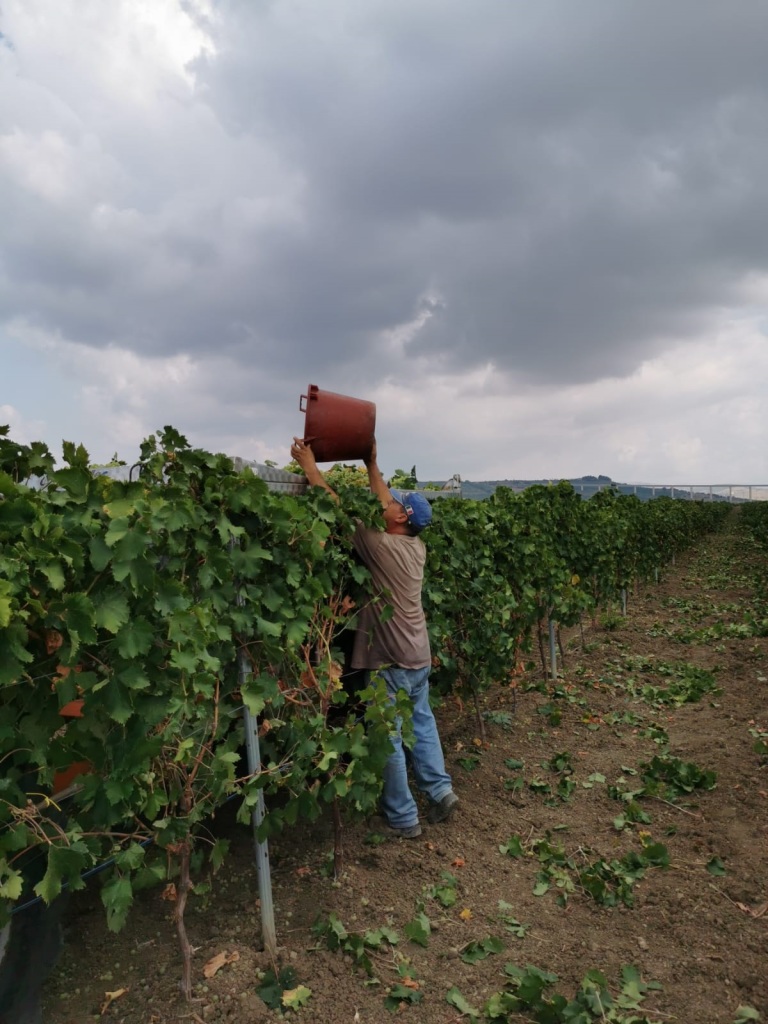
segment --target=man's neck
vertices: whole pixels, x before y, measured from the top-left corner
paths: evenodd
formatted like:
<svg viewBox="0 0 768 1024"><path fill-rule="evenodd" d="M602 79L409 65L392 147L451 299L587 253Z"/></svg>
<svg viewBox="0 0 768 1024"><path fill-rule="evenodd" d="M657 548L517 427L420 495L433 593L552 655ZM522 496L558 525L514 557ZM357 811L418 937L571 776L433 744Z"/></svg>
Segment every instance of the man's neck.
<svg viewBox="0 0 768 1024"><path fill-rule="evenodd" d="M405 524L394 522L387 522L385 532L392 535L408 536L408 537L412 536L409 527Z"/></svg>

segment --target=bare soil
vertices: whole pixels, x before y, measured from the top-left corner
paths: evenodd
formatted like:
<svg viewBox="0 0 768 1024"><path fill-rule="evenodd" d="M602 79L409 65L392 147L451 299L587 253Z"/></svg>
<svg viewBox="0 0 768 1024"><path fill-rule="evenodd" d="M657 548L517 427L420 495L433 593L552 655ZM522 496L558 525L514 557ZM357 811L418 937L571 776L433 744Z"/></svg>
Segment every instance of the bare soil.
<svg viewBox="0 0 768 1024"><path fill-rule="evenodd" d="M475 708L450 700L437 712L444 746L461 805L450 823L425 827L421 838L373 843L367 823L350 823L344 829L344 870L336 882L329 865L334 833L329 819L289 831L270 843L279 948L277 965L262 950L252 836L223 815L217 827L232 838L232 853L207 897L193 897L186 916L194 953L195 1001L186 1005L179 995L180 957L172 920L173 905L157 889L140 894L124 931L114 936L106 930L96 879L69 901L63 955L45 990L45 1024L80 1024L93 1020L140 1024L195 1022L253 1024L284 1019L337 1024L376 1024L393 1020L384 998L407 964L422 1001L402 1004L394 1015L418 1024L458 1022L463 1014L445 998L453 985L478 1009L505 985L504 964L532 965L558 975L556 989L571 998L589 969L599 969L617 993L622 965L635 964L645 980L661 983L641 1005L650 1020L683 1024L734 1024L739 1006L751 1006L768 1021L768 769L749 730L768 730L768 637L728 634L767 613L754 588L766 585L766 561L739 532L737 519L726 534L708 538L663 573L661 580L630 595L626 620L614 613L563 636L565 658L558 680L543 687L540 664L486 696L487 742L479 743ZM543 865L534 842L547 838L581 866L601 858L609 862L650 842L662 842L669 852L670 867L650 867L633 888L634 905L602 906L577 884L562 907L558 887L533 895ZM668 733L668 754L717 773L717 786L667 800L645 796L638 801L650 820L619 830L613 824L624 805L609 795L609 786L640 787L644 764L665 750L659 727ZM335 914L351 934L391 926L401 941L371 951L372 978L342 951L331 951L311 927ZM675 708L641 696L642 686L664 688L689 665L713 672L720 691ZM295 983L312 991L305 1005L282 1016L258 996L262 975L274 967L293 967ZM501 938L504 949L472 965L461 960L467 942ZM422 907L432 926L426 947L406 939L404 929ZM428 892L453 874L457 901L446 908ZM202 967L222 951L238 957L206 980ZM518 835L527 855L513 858L498 848ZM551 762L567 752L572 773L554 772ZM516 919L525 930L521 938L507 930L503 917ZM510 1022L537 1018L512 1014Z"/></svg>

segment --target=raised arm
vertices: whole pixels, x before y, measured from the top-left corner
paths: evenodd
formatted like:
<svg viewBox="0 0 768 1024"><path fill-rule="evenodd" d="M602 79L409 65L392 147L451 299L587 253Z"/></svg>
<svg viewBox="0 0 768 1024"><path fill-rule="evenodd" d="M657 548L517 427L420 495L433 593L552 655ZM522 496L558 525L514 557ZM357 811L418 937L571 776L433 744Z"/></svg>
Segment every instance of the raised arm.
<svg viewBox="0 0 768 1024"><path fill-rule="evenodd" d="M319 487L327 491L335 501L340 502L337 494L327 482L317 466L314 454L309 446L301 439L294 437L290 451L292 457L301 467L305 474L308 484Z"/></svg>
<svg viewBox="0 0 768 1024"><path fill-rule="evenodd" d="M393 499L380 470L377 463L377 448L375 440L374 440L370 455L364 460L369 478L371 492L376 495L385 509L389 506Z"/></svg>

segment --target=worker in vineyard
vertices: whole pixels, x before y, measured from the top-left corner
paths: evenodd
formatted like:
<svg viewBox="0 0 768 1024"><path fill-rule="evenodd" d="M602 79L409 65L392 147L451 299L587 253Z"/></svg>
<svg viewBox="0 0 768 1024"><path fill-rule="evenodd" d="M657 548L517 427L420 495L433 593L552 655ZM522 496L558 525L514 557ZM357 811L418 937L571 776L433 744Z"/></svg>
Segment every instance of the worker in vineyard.
<svg viewBox="0 0 768 1024"><path fill-rule="evenodd" d="M421 596L426 550L418 534L431 523L432 509L422 494L389 489L378 466L375 440L370 455L365 461L371 490L381 503L384 530L358 523L352 543L370 572L377 597L362 608L352 656L351 667L382 675L392 699L402 689L412 701L414 742L409 759L416 784L428 799L427 820L431 823L447 821L459 803L445 764L436 722L429 701L429 678L431 654ZM398 836L411 839L421 835L418 808L408 784L406 757L398 722L392 750L385 767L380 807L388 828ZM309 484L327 490L338 502L338 497L318 469L311 447L295 437L290 454L303 470ZM392 608L392 617L381 616L387 604Z"/></svg>

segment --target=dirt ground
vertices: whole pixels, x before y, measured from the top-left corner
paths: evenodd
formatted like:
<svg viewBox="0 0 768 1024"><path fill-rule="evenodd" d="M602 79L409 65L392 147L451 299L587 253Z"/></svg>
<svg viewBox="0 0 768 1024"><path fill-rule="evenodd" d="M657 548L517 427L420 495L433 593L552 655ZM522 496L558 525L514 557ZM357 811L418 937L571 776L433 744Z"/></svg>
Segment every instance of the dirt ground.
<svg viewBox="0 0 768 1024"><path fill-rule="evenodd" d="M262 949L251 832L226 820L218 824L233 840L232 856L214 881L212 895L193 899L186 918L194 950L195 1001L187 1006L178 995L180 960L170 904L157 889L141 894L122 934L108 933L98 898L98 879L69 902L63 955L45 990L45 1024L80 1024L93 1020L139 1024L297 1020L335 1024L376 1024L398 1017L419 1024L459 1022L468 1006L478 1010L509 981L504 965L533 966L558 976L553 989L572 999L588 970L602 971L614 996L622 990L621 966L635 965L645 980L662 986L646 993L639 1010L621 1010L613 1020L643 1019L684 1024L733 1024L744 1005L768 1019L768 759L755 751L756 734L768 732L768 637L756 635L768 612L755 595L756 580L768 585L765 561L732 523L728 533L707 539L664 572L660 581L630 595L626 621L616 612L563 636L565 662L558 679L543 688L540 664L487 697L487 743L479 744L475 712L450 700L437 714L460 806L450 823L426 827L420 839L378 842L364 822L344 828L344 874L335 882L329 867L333 838L330 819L288 832L270 843L279 950L276 965ZM613 890L609 872L602 903L589 894L583 870L599 861L613 866L633 850L648 858L658 842L668 850L669 866L647 864L643 877L628 882L630 905L604 905ZM717 775L715 787L649 794L645 766L664 753ZM274 994L261 987L273 968L293 970L282 980L295 1009L269 1009ZM318 919L327 927L332 914L342 949L333 950L311 928ZM207 980L202 970L216 953L233 958ZM694 697L695 684L718 687L676 707L672 690ZM357 955L369 932L370 977ZM542 1019L532 1010L498 1018L516 1022ZM610 794L644 787L633 805ZM619 826L638 807L646 820ZM445 997L455 987L466 1002ZM392 1011L384 1003L397 984Z"/></svg>

